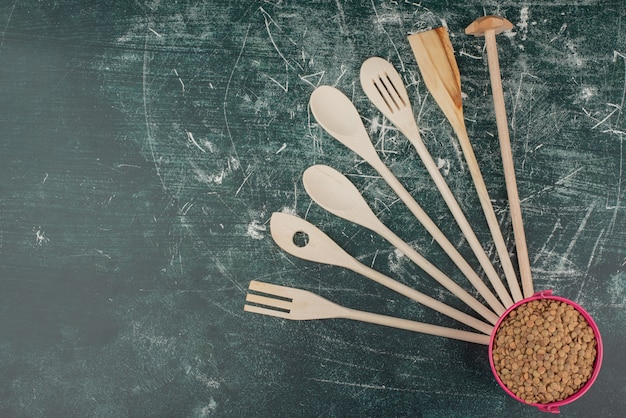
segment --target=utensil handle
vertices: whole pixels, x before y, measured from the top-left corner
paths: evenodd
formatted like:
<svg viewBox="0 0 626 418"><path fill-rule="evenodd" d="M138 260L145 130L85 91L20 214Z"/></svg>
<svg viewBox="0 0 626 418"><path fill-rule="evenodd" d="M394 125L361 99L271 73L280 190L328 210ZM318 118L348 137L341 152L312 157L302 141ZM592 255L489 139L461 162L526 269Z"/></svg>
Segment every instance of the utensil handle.
<svg viewBox="0 0 626 418"><path fill-rule="evenodd" d="M478 195L509 286L515 300L521 299L521 293L515 272L486 188L481 174L465 127L460 86L460 76L447 30L444 27L409 36L409 41L423 76L424 82L449 121L457 135ZM497 287L498 292L506 306L511 299L507 292L506 296L500 291L503 287L500 280L479 242L474 241L473 233L456 202L450 195L448 188L444 196L459 225L469 231L466 237L493 285ZM407 118L407 123L412 122L408 135L410 140L421 143L419 129L412 118ZM431 160L426 166L434 179L443 179ZM442 192L447 188L446 184L441 184Z"/></svg>
<svg viewBox="0 0 626 418"><path fill-rule="evenodd" d="M490 281L505 307L509 307L514 303L492 264L453 194L424 144L417 127L414 123L412 129L407 129L404 133L413 145L442 196L457 223ZM491 213L493 213L488 193L480 172L468 138L466 142L460 140L468 165L471 174L474 181L481 204L486 200L491 208ZM495 218L496 230L500 231ZM491 224L488 216L488 223L491 229ZM469 150L466 154L466 149L469 144ZM471 153L470 158L467 153Z"/></svg>
<svg viewBox="0 0 626 418"><path fill-rule="evenodd" d="M344 318L354 320L416 332L460 340L473 343L488 345L490 340L490 336L481 334L434 325L410 320L394 317L368 312L345 308L346 310Z"/></svg>
<svg viewBox="0 0 626 418"><path fill-rule="evenodd" d="M505 308L499 300L493 294L454 246L404 187L397 178L382 161L378 160L381 162L371 163L372 165L394 191L423 226L470 282L495 312L496 314L501 315L505 312Z"/></svg>
<svg viewBox="0 0 626 418"><path fill-rule="evenodd" d="M417 265L440 284L488 321L495 325L498 321L499 317L466 291L439 269L384 225L381 223L379 226L379 233L395 246L401 252Z"/></svg>
<svg viewBox="0 0 626 418"><path fill-rule="evenodd" d="M489 69L499 141L500 145L505 179L515 241L523 294L525 298L531 297L534 293L531 271L519 197L510 140L501 78L496 39L494 30L487 30L485 34L485 38Z"/></svg>
<svg viewBox="0 0 626 418"><path fill-rule="evenodd" d="M481 173L466 130L464 128L457 131L457 135L465 156L467 164L477 192L493 241L500 259L509 288L515 302L523 299L521 291L513 265L496 216L483 178Z"/></svg>
<svg viewBox="0 0 626 418"><path fill-rule="evenodd" d="M363 275L380 284L421 304L452 318L488 335L491 334L494 325L488 324L447 305L420 292L381 273L359 262L355 259L354 264L351 269L356 272Z"/></svg>

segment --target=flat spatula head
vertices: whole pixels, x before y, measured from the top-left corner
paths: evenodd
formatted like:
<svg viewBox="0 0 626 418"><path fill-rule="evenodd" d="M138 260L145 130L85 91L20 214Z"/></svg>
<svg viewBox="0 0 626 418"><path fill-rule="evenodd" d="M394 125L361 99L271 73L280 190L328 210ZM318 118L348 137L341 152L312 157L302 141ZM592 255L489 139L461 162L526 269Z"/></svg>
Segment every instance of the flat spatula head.
<svg viewBox="0 0 626 418"><path fill-rule="evenodd" d="M421 72L423 80L431 94L448 119L455 129L460 126L464 126L463 117L460 75L446 27L441 27L435 29L410 35L408 39Z"/></svg>

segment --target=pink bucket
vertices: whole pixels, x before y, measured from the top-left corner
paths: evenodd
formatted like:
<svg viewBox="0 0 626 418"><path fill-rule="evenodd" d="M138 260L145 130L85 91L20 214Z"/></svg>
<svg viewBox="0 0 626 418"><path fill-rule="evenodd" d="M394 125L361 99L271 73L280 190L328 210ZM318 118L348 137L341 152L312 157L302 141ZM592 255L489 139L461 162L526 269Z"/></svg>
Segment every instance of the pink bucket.
<svg viewBox="0 0 626 418"><path fill-rule="evenodd" d="M493 358L493 347L496 333L501 323L508 315L513 310L519 306L528 302L539 299L550 299L568 304L575 308L583 317L592 329L596 340L596 356L591 377L577 392L560 401L543 404L538 403L529 405L537 407L540 411L559 414L559 407L570 403L581 397L592 385L598 376L601 366L603 354L603 349L602 342L599 330L592 318L581 306L570 300L556 296L552 296L552 290L539 292L528 298L522 300L509 307L503 315L499 319L495 326L490 338L489 347L489 359L492 372L498 383L510 396L523 403L528 404L509 390L505 385L497 374Z"/></svg>

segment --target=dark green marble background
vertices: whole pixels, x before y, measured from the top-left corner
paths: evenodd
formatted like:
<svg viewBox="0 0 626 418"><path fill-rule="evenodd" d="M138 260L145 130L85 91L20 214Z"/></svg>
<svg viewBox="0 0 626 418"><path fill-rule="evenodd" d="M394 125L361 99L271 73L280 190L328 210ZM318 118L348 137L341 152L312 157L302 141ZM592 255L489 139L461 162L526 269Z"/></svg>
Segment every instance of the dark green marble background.
<svg viewBox="0 0 626 418"><path fill-rule="evenodd" d="M407 34L447 24L461 73L466 123L505 234L514 251L482 39L464 36L464 28L482 14L500 14L516 24L513 33L498 36L502 72L533 273L537 289L550 289L583 305L597 321L605 341L605 362L599 378L587 395L561 410L567 417L620 416L626 408L624 351L626 310L625 132L624 109L626 78L626 4L621 1L411 1L5 0L0 5L0 417L527 417L544 415L509 398L497 385L489 369L486 347L343 320L292 322L242 312L248 282L254 279L309 289L346 306L449 326L457 324L351 272L298 260L282 252L271 240L268 221L273 211L286 211L308 218L366 264L458 308L468 310L376 235L329 215L310 201L301 184L302 170L314 163L326 163L349 175L389 226L446 272L465 283L447 259L372 169L322 131L308 110L308 97L318 84L334 84L354 100L383 159L473 264L477 265L410 144L368 102L357 81L361 62L374 54L391 60L405 79L424 138L489 253L495 254L464 161L451 129L424 86L406 38Z"/></svg>

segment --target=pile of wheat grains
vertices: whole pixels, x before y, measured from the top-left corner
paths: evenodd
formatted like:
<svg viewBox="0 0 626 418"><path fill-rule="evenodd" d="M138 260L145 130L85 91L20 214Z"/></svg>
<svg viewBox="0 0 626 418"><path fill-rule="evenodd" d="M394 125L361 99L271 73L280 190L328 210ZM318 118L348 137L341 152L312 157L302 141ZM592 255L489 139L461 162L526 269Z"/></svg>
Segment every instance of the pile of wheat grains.
<svg viewBox="0 0 626 418"><path fill-rule="evenodd" d="M507 388L526 403L541 404L560 401L577 392L591 377L596 356L596 339L592 329L584 318L572 305L552 299L538 299L523 304L511 311L501 323L494 339L492 351L493 361L497 374Z"/></svg>

